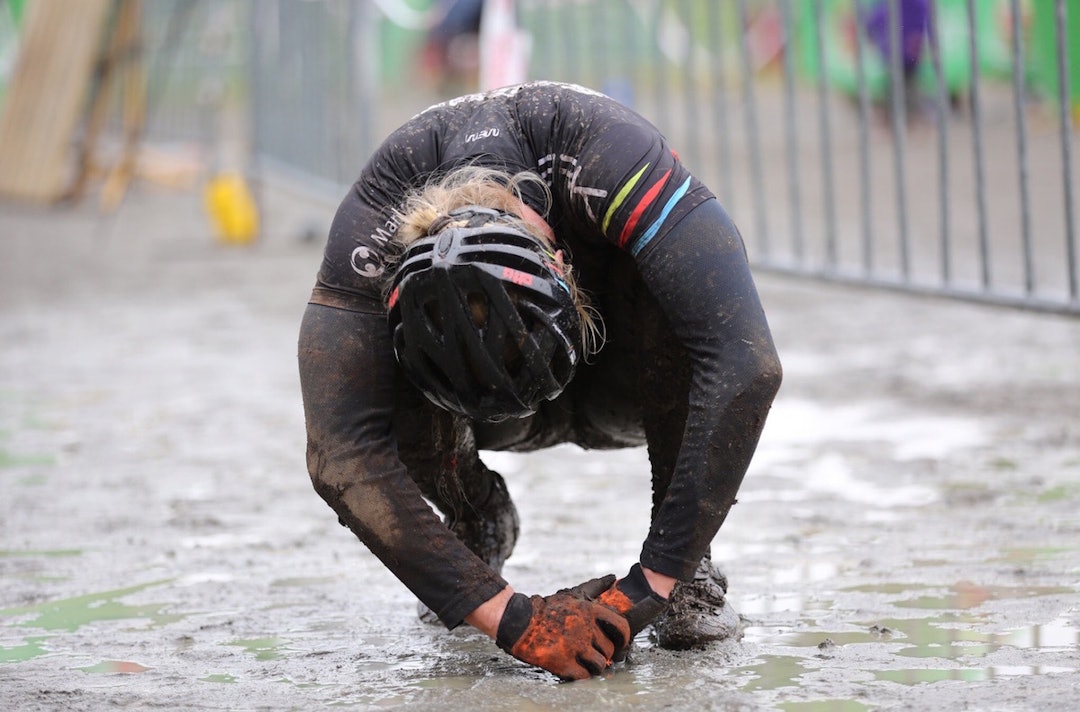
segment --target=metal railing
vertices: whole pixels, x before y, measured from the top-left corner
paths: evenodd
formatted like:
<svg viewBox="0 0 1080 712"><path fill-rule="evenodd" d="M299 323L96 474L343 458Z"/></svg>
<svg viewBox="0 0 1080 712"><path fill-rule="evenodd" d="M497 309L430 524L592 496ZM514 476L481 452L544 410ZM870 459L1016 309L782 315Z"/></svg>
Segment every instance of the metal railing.
<svg viewBox="0 0 1080 712"><path fill-rule="evenodd" d="M1074 92L1070 91L1070 56L1080 55L1080 34L1066 36L1067 27L1080 25L1063 0L934 2L825 0L707 3L691 0L645 3L606 1L552 3L521 1L523 21L534 35L533 66L545 69L544 78L577 81L621 97L663 128L691 168L713 188L743 228L755 267L1080 314L1072 148ZM917 63L904 55L913 28L900 24L921 4L927 12ZM574 28L601 28L607 37L590 43ZM885 32L872 26L874 10L883 14Z"/></svg>
<svg viewBox="0 0 1080 712"><path fill-rule="evenodd" d="M1073 111L1080 98L1080 6L1057 0L517 0L518 22L530 39L529 77L578 83L611 94L659 125L688 164L717 194L740 225L756 268L1075 314L1080 313L1074 185ZM243 20L236 30L239 63L247 67L245 91L251 118L244 126L260 175L288 175L336 203L378 141L409 115L469 84L447 87L424 82L415 62L423 37L422 1L233 0L212 5L233 7Z"/></svg>

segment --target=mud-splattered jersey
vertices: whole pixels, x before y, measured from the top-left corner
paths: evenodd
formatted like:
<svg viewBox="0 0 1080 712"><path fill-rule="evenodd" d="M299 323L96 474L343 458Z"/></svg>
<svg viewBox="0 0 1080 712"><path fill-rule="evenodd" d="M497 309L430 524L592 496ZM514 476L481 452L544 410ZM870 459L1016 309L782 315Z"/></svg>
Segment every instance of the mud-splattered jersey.
<svg viewBox="0 0 1080 712"><path fill-rule="evenodd" d="M315 486L341 519L399 579L452 628L507 583L448 529L426 504L414 476L425 468L463 468L477 458L476 449L532 449L572 441L584 447L614 447L646 439L654 477L671 479L664 495L658 496L640 558L642 565L675 578L690 579L734 501L779 380L778 363L737 228L708 190L688 172L657 129L636 113L604 96L570 84L534 83L451 100L422 112L397 129L373 155L336 213L315 289L301 329L299 358L308 434L308 466ZM550 207L541 195L525 194L525 201L548 220L603 322L606 341L595 362L582 364L567 390L545 411L515 424L529 431L519 440L474 428L475 440L449 435L426 422L431 410L398 370L381 299L395 226L393 217L405 194L435 175L467 163L542 176L551 189ZM468 452L446 452L448 442L469 444ZM601 445L602 436L620 443Z"/></svg>
<svg viewBox="0 0 1080 712"><path fill-rule="evenodd" d="M549 82L535 82L452 99L423 111L390 135L367 163L335 220L318 280L321 288L378 298L385 274L384 258L396 227L393 214L407 191L424 183L430 176L468 163L501 169L511 174L527 171L539 174L551 188L552 204L545 214L544 196L526 192L525 201L551 224L558 242L567 246L572 255L580 244L609 243L637 256L663 237L669 227L712 194L688 172L657 129L635 112L606 96L579 86Z"/></svg>

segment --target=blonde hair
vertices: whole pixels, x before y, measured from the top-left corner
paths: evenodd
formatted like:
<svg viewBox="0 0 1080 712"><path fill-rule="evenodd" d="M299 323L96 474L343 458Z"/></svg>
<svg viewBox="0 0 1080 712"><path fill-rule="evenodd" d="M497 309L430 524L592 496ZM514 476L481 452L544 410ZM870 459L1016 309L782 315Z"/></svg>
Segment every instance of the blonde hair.
<svg viewBox="0 0 1080 712"><path fill-rule="evenodd" d="M509 173L495 169L468 164L441 175L434 175L423 185L406 195L393 217L398 226L393 239L397 247L394 251L399 256L410 243L427 236L432 223L458 208L475 205L498 210L508 214L504 222L538 239L542 244L550 246L549 255L554 261L556 246L539 228L520 217L525 187L537 187L544 196L543 217L551 203L550 190L542 178L534 172ZM568 287L579 316L583 348L586 358L599 351L605 340L603 324L599 314L590 304L586 295L578 286L570 264L564 264L562 278ZM465 219L446 223L445 227L455 227L467 224Z"/></svg>

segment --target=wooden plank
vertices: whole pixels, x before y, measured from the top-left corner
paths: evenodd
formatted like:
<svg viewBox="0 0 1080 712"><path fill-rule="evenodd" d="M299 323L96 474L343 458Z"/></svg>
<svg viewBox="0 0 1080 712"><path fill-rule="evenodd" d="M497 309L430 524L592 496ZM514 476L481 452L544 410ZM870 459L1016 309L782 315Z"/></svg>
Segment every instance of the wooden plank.
<svg viewBox="0 0 1080 712"><path fill-rule="evenodd" d="M86 94L100 50L103 32L113 0L34 0L29 6L22 32L19 57L0 111L0 196L38 201L53 201L62 197L71 177L72 141L83 110Z"/></svg>
<svg viewBox="0 0 1080 712"><path fill-rule="evenodd" d="M128 119L133 101L145 106L145 78L142 71L142 55L140 33L140 0L116 0L114 20L109 24L107 40L97 62L88 92L83 128L74 162L73 176L66 197L76 201L81 198L93 174L101 172L102 166L97 165L96 151L99 137L113 103L115 85L123 78L124 82L123 92L125 119L124 123L125 143L123 160L133 164L134 155L128 159L127 153L134 154L138 147L134 145L141 136L142 123L137 136L132 137ZM121 183L113 178L110 193L122 195L126 187L126 180Z"/></svg>
<svg viewBox="0 0 1080 712"><path fill-rule="evenodd" d="M118 207L134 176L138 151L146 119L146 80L143 69L143 58L140 47L140 3L136 0L122 0L115 32L120 46L126 55L123 67L123 147L119 161L113 166L102 188L101 203L105 212L112 212Z"/></svg>

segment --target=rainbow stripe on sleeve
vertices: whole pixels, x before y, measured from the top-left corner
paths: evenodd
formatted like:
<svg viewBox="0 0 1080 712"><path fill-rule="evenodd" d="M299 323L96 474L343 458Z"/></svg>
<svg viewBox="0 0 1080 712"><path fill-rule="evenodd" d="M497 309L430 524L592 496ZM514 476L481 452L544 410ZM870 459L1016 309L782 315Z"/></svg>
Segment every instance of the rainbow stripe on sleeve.
<svg viewBox="0 0 1080 712"><path fill-rule="evenodd" d="M689 188L692 178L688 176L666 203L660 215L634 243L629 250L632 255L637 256L646 245L654 238L660 227L665 221L676 204L685 195Z"/></svg>
<svg viewBox="0 0 1080 712"><path fill-rule="evenodd" d="M662 193L671 176L672 169L668 169L654 185L650 187L635 206L620 233L617 243L621 248L627 249L635 256L653 239L674 207L689 189L691 178L687 177L665 204L660 214L636 240L628 247L630 238L642 217ZM642 177L651 166L651 163L645 165L625 183L620 187L604 216L601 227L605 234L614 215L637 186Z"/></svg>

